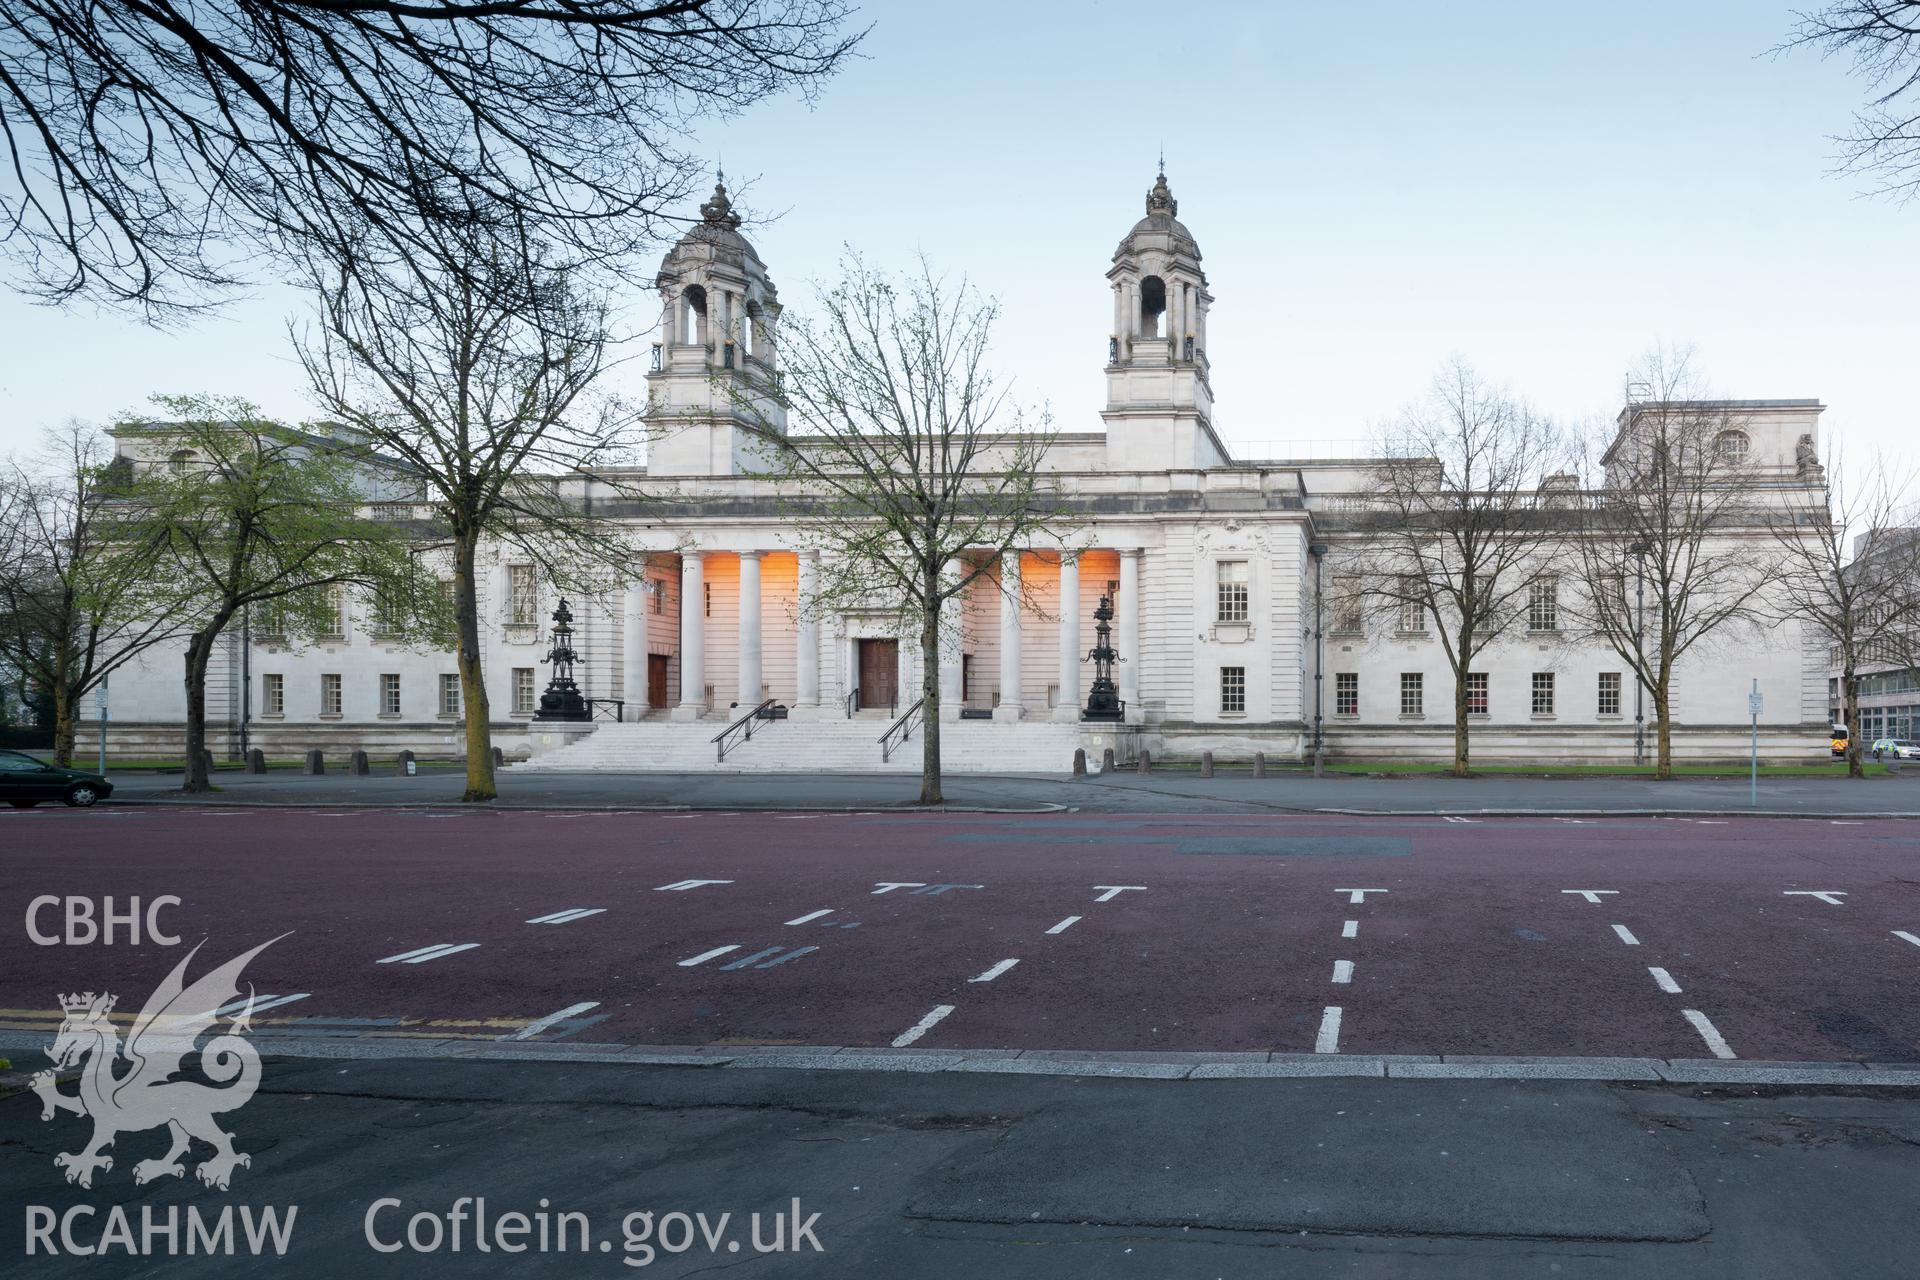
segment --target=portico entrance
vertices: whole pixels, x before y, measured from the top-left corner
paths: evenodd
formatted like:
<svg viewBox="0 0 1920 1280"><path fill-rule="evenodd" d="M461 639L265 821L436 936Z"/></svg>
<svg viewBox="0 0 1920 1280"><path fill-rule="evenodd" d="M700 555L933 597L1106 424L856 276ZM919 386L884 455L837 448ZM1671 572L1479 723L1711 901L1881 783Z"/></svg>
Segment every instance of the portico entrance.
<svg viewBox="0 0 1920 1280"><path fill-rule="evenodd" d="M859 708L864 709L887 709L896 706L899 653L897 639L861 638L857 640Z"/></svg>

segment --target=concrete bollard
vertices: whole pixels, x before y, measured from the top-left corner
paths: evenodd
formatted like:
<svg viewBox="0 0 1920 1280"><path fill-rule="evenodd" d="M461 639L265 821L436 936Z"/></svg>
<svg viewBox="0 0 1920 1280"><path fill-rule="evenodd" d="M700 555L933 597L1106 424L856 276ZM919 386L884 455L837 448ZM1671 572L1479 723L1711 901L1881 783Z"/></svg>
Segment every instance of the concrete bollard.
<svg viewBox="0 0 1920 1280"><path fill-rule="evenodd" d="M1201 754L1200 771L1200 776L1204 778L1210 778L1214 776L1214 769L1213 752L1204 750Z"/></svg>
<svg viewBox="0 0 1920 1280"><path fill-rule="evenodd" d="M497 770L503 768L505 764L505 759L503 749L495 745L491 750L493 767Z"/></svg>
<svg viewBox="0 0 1920 1280"><path fill-rule="evenodd" d="M258 748L251 748L246 754L246 772L250 774L264 774L268 771L263 751Z"/></svg>
<svg viewBox="0 0 1920 1280"><path fill-rule="evenodd" d="M1084 748L1076 748L1073 757L1072 774L1077 777L1086 777L1087 770L1086 753Z"/></svg>
<svg viewBox="0 0 1920 1280"><path fill-rule="evenodd" d="M396 763L396 772L404 777L415 773L415 754L410 750L401 750L398 755Z"/></svg>
<svg viewBox="0 0 1920 1280"><path fill-rule="evenodd" d="M350 755L350 773L355 776L368 776L370 772L370 764L366 751L357 748Z"/></svg>
<svg viewBox="0 0 1920 1280"><path fill-rule="evenodd" d="M326 772L323 750L317 749L311 749L306 754L303 772L308 775L320 775Z"/></svg>
<svg viewBox="0 0 1920 1280"><path fill-rule="evenodd" d="M1110 773L1115 771L1116 767L1115 750L1111 747L1103 749L1101 767L1101 773Z"/></svg>
<svg viewBox="0 0 1920 1280"><path fill-rule="evenodd" d="M1264 752L1255 752L1253 773L1256 778L1266 778L1266 762Z"/></svg>
<svg viewBox="0 0 1920 1280"><path fill-rule="evenodd" d="M1136 769L1139 774L1145 774L1150 773L1152 763L1150 750L1142 748L1138 755Z"/></svg>

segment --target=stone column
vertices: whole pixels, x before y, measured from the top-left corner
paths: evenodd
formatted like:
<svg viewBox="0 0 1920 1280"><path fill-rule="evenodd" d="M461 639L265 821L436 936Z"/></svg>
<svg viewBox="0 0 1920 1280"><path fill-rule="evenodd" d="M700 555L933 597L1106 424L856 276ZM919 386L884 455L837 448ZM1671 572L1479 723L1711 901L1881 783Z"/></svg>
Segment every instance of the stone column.
<svg viewBox="0 0 1920 1280"><path fill-rule="evenodd" d="M738 712L742 714L761 703L763 682L761 583L761 553L757 551L739 552L738 675Z"/></svg>
<svg viewBox="0 0 1920 1280"><path fill-rule="evenodd" d="M954 596L942 605L941 631L940 706L939 719L944 722L957 722L960 718L962 690L962 655L964 644L964 599ZM949 583L958 582L967 570L961 559L947 561L945 576Z"/></svg>
<svg viewBox="0 0 1920 1280"><path fill-rule="evenodd" d="M704 551L689 551L682 555L680 634L681 697L670 718L677 721L691 721L701 717L705 710L705 673L704 650L705 593Z"/></svg>
<svg viewBox="0 0 1920 1280"><path fill-rule="evenodd" d="M626 588L622 618L623 632L622 647L624 720L636 720L647 714L647 633L648 583L644 578Z"/></svg>
<svg viewBox="0 0 1920 1280"><path fill-rule="evenodd" d="M818 589L819 552L803 551L798 555L798 613L796 633L796 695L795 710L803 718L818 711L820 699L820 664L819 621L813 607L813 599Z"/></svg>
<svg viewBox="0 0 1920 1280"><path fill-rule="evenodd" d="M1059 688L1059 704L1054 710L1054 720L1077 723L1081 711L1080 626L1080 579L1077 553L1063 550L1060 569Z"/></svg>
<svg viewBox="0 0 1920 1280"><path fill-rule="evenodd" d="M1142 715L1138 705L1141 662L1141 612L1140 589L1142 551L1136 548L1121 550L1120 558L1119 598L1117 602L1118 628L1115 644L1123 661L1119 666L1119 695L1126 706L1125 713L1127 722L1138 722Z"/></svg>
<svg viewBox="0 0 1920 1280"><path fill-rule="evenodd" d="M1000 701L993 714L997 722L1016 722L1023 717L1020 682L1021 670L1021 633L1020 620L1021 586L1020 552L1011 548L1001 558L1000 640Z"/></svg>

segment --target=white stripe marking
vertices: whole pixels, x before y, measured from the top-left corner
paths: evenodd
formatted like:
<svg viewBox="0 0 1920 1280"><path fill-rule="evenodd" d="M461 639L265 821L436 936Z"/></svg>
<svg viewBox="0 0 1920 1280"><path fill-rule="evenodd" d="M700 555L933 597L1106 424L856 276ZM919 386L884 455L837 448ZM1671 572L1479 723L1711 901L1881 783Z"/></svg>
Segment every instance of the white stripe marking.
<svg viewBox="0 0 1920 1280"><path fill-rule="evenodd" d="M899 888L926 888L925 882L876 882L876 887L870 896L878 896Z"/></svg>
<svg viewBox="0 0 1920 1280"><path fill-rule="evenodd" d="M1634 946L1640 945L1639 941L1635 936L1626 926L1614 923L1611 927L1625 945Z"/></svg>
<svg viewBox="0 0 1920 1280"><path fill-rule="evenodd" d="M1354 970L1354 963L1348 960L1336 960L1331 981L1336 984L1346 984L1351 983Z"/></svg>
<svg viewBox="0 0 1920 1280"><path fill-rule="evenodd" d="M1456 816L1444 816L1444 822L1452 824L1469 824L1475 821L1468 818Z"/></svg>
<svg viewBox="0 0 1920 1280"><path fill-rule="evenodd" d="M257 996L252 998L252 1013L257 1013L308 998L309 993ZM247 1008L249 1001L243 998L229 1003L216 1011L216 1016L221 1017L231 1016Z"/></svg>
<svg viewBox="0 0 1920 1280"><path fill-rule="evenodd" d="M1702 1011L1688 1009L1682 1011L1684 1016L1693 1026L1716 1057L1726 1059L1738 1057Z"/></svg>
<svg viewBox="0 0 1920 1280"><path fill-rule="evenodd" d="M599 1002L588 1001L575 1004L536 1020L512 1035L505 1038L517 1041L530 1039L560 1022L586 1012L599 1006Z"/></svg>
<svg viewBox="0 0 1920 1280"><path fill-rule="evenodd" d="M1334 892L1348 894L1350 904L1364 904L1366 895L1370 893L1385 893L1390 891L1385 889L1354 889L1336 888Z"/></svg>
<svg viewBox="0 0 1920 1280"><path fill-rule="evenodd" d="M1342 1013L1341 1007L1330 1006L1325 1008L1316 1041L1315 1052L1331 1054L1339 1052L1338 1044Z"/></svg>
<svg viewBox="0 0 1920 1280"><path fill-rule="evenodd" d="M1356 938L1359 922L1356 920L1348 920L1344 922L1341 937L1347 939Z"/></svg>
<svg viewBox="0 0 1920 1280"><path fill-rule="evenodd" d="M709 885L725 885L734 883L734 880L710 879L688 879L656 887L655 891L686 891Z"/></svg>
<svg viewBox="0 0 1920 1280"><path fill-rule="evenodd" d="M1104 891L1094 901L1099 902L1105 902L1117 897L1120 893L1128 891L1145 891L1146 886L1119 886L1097 885L1093 888Z"/></svg>
<svg viewBox="0 0 1920 1280"><path fill-rule="evenodd" d="M954 1011L955 1005L941 1005L936 1007L911 1028L906 1031L892 1041L892 1046L897 1048L909 1046L920 1038L936 1024Z"/></svg>
<svg viewBox="0 0 1920 1280"><path fill-rule="evenodd" d="M739 944L731 944L704 952L688 959L677 962L680 967L689 967L701 964L714 958L732 951L739 949Z"/></svg>
<svg viewBox="0 0 1920 1280"><path fill-rule="evenodd" d="M605 908L576 908L555 912L548 915L527 920L528 924L563 924L605 912Z"/></svg>
<svg viewBox="0 0 1920 1280"><path fill-rule="evenodd" d="M1838 900L1846 896L1848 891L1783 891L1783 896L1810 896L1815 897L1830 905L1846 905Z"/></svg>
<svg viewBox="0 0 1920 1280"><path fill-rule="evenodd" d="M376 962L381 964L396 963L417 964L478 947L478 943L448 944L443 943L417 949L382 959Z"/></svg>
<svg viewBox="0 0 1920 1280"><path fill-rule="evenodd" d="M1648 971L1652 976L1662 991L1671 994L1680 994L1682 989L1664 968L1658 967L1649 967Z"/></svg>
<svg viewBox="0 0 1920 1280"><path fill-rule="evenodd" d="M1616 895L1620 892L1616 890L1600 890L1562 889L1563 895L1580 895L1590 903L1600 906L1600 895Z"/></svg>
<svg viewBox="0 0 1920 1280"><path fill-rule="evenodd" d="M1893 935L1920 947L1920 937L1910 932L1898 930L1893 930Z"/></svg>
<svg viewBox="0 0 1920 1280"><path fill-rule="evenodd" d="M1069 916L1054 926L1045 931L1048 935L1056 935L1062 933L1072 925L1080 920L1082 916Z"/></svg>
<svg viewBox="0 0 1920 1280"><path fill-rule="evenodd" d="M785 922L789 926L798 926L831 914L836 909L820 909Z"/></svg>
<svg viewBox="0 0 1920 1280"><path fill-rule="evenodd" d="M1001 960L978 976L967 980L971 983L988 982L992 981L1019 963L1017 958Z"/></svg>

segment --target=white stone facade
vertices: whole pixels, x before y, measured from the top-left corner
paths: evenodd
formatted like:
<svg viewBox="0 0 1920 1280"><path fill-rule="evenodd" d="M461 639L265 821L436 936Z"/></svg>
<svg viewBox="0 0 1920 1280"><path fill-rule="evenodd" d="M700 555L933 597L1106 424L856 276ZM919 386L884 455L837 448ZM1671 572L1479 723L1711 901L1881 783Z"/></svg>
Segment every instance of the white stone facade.
<svg viewBox="0 0 1920 1280"><path fill-rule="evenodd" d="M1090 683L1095 604L1113 582L1125 727L1087 726L1085 744L1162 755L1304 757L1319 727L1332 756L1451 758L1453 690L1448 664L1433 637L1368 625L1354 634L1316 604L1366 539L1357 521L1373 481L1366 461L1235 460L1214 433L1207 333L1210 287L1163 176L1113 258L1114 331L1087 337L1090 357L1107 340L1105 430L1062 434L1047 461L1078 510L1078 525L977 582L961 609L941 682L949 716L968 715L968 743L996 731L1011 745L1033 721L1076 723ZM572 600L584 693L624 702L625 734L692 720L714 727L771 698L796 721L883 720L918 688L919 656L888 601L818 619L800 605L815 566L769 480L756 476L751 442L720 389L730 369L776 366L779 305L771 279L718 190L701 225L666 258L659 281L664 321L649 383L658 425L647 467L621 477L636 490L673 494L671 506L596 495L593 510L628 527L642 580L613 599ZM405 650L369 633L365 602L350 602L340 637L295 649L236 633L216 665L211 723L276 755L310 748L458 752L460 709L444 701L453 655ZM1627 760L1634 754L1635 681L1603 643L1563 630L1513 628L1486 658L1487 710L1473 719L1476 759ZM1684 660L1675 683L1674 736L1681 759L1744 756L1752 680L1765 696L1760 743L1770 760L1824 757L1828 675L1824 650L1787 624L1727 630ZM555 590L528 581L509 554L493 555L480 591L496 739L513 756L547 745L533 719ZM118 754L177 752L183 709L180 651L163 647L112 679L110 747ZM1819 432L1816 401L1741 401L1754 460L1791 486ZM1017 571L1035 608L1011 609L999 577ZM687 751L686 768L707 767L705 749Z"/></svg>

